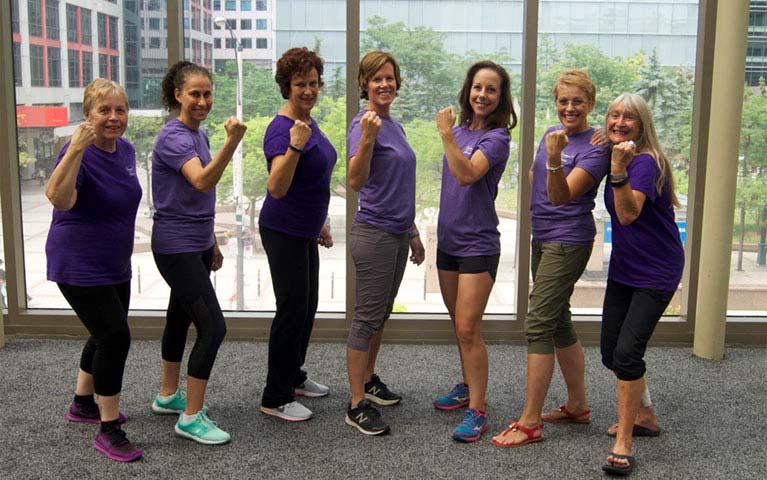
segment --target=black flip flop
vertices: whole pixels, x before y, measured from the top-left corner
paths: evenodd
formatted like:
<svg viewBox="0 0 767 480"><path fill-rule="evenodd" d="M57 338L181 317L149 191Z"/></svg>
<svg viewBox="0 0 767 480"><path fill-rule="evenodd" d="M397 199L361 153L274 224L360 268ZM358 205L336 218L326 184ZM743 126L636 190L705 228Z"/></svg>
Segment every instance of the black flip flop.
<svg viewBox="0 0 767 480"><path fill-rule="evenodd" d="M654 430L635 424L632 431L632 437L658 437L661 433L660 429L658 430ZM609 432L606 434L610 437L614 437L617 435Z"/></svg>
<svg viewBox="0 0 767 480"><path fill-rule="evenodd" d="M618 466L608 463L602 464L602 470L609 474L623 476L627 476L631 474L636 464L635 456L627 455L617 454L611 451L609 455L617 459L624 459L628 461L628 465L624 467Z"/></svg>

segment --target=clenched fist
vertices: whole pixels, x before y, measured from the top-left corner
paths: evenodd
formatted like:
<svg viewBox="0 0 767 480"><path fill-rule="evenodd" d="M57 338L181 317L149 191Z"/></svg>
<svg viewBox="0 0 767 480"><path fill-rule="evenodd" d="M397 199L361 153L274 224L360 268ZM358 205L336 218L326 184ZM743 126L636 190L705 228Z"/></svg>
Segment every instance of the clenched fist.
<svg viewBox="0 0 767 480"><path fill-rule="evenodd" d="M378 133L382 124L381 119L375 111L367 111L360 120L360 126L362 130L362 137L366 140L374 140Z"/></svg>
<svg viewBox="0 0 767 480"><path fill-rule="evenodd" d="M623 173L634 158L636 151L636 144L632 141L625 141L613 146L611 157L611 173Z"/></svg>
<svg viewBox="0 0 767 480"><path fill-rule="evenodd" d="M561 153L568 144L569 140L564 130L557 130L546 135L545 140L546 149L549 160L549 166L554 167L561 165Z"/></svg>
<svg viewBox="0 0 767 480"><path fill-rule="evenodd" d="M230 116L227 120L224 126L227 136L227 138L238 143L241 141L247 129L247 125L239 120L234 116Z"/></svg>
<svg viewBox="0 0 767 480"><path fill-rule="evenodd" d="M456 114L454 108L450 106L437 112L436 117L436 121L438 129L440 134L443 135L447 134L451 132L456 119Z"/></svg>
<svg viewBox="0 0 767 480"><path fill-rule="evenodd" d="M78 126L72 136L70 142L70 148L81 151L83 150L96 141L97 137L93 125L87 121L85 121Z"/></svg>
<svg viewBox="0 0 767 480"><path fill-rule="evenodd" d="M311 136L312 132L310 126L300 120L296 119L293 125L290 130L290 144L294 146L299 149L303 149L303 148L308 141Z"/></svg>

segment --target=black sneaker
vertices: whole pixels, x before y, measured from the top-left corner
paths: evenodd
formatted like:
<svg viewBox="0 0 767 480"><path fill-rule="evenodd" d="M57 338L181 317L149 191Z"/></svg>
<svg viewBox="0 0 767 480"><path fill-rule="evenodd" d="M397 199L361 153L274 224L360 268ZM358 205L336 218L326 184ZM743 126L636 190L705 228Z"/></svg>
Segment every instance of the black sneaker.
<svg viewBox="0 0 767 480"><path fill-rule="evenodd" d="M354 408L349 407L345 419L347 424L356 428L361 432L367 435L379 435L388 433L390 428L381 418L380 412L367 400L363 400Z"/></svg>
<svg viewBox="0 0 767 480"><path fill-rule="evenodd" d="M376 374L373 374L370 381L364 384L365 398L379 405L388 406L398 404L402 398L401 396L389 390L386 384L384 384Z"/></svg>

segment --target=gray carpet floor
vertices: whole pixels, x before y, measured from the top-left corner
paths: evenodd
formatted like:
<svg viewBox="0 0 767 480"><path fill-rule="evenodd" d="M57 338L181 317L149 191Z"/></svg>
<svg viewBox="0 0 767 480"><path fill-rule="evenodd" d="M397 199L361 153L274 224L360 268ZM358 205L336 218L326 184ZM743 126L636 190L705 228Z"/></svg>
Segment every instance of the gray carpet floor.
<svg viewBox="0 0 767 480"><path fill-rule="evenodd" d="M131 478L148 479L201 478L236 478L333 479L337 478L418 479L530 478L563 479L602 478L601 465L612 444L605 431L615 418L615 385L610 373L600 365L597 347L586 348L588 394L594 412L591 425L546 425L545 441L516 449L501 449L491 445L490 438L521 412L524 400L525 350L524 346L490 345L489 430L477 444L459 444L451 440L450 432L461 419L461 412L436 412L431 403L435 394L446 392L460 377L456 347L447 345L384 345L379 360L381 378L405 397L401 405L382 408L393 433L382 437L365 437L342 421L348 399L343 344L312 344L306 366L312 377L332 387L330 397L304 400L315 413L313 420L292 424L259 413L258 407L265 378L266 343L226 341L220 351L206 398L211 417L233 436L232 444L216 447L203 446L173 436L174 417L151 415L149 405L159 385L159 341L134 341L126 370L121 408L129 418L125 427L130 439L146 451L143 460L125 465L107 459L90 447L98 426L68 423L63 417L71 399L82 340L11 338L0 352L0 478ZM647 356L648 380L663 432L659 438L640 438L634 443L638 466L632 479L704 479L767 478L767 349L728 348L724 362L710 362L693 357L690 348L650 346ZM556 373L545 407L555 407L564 400L566 391L562 379Z"/></svg>

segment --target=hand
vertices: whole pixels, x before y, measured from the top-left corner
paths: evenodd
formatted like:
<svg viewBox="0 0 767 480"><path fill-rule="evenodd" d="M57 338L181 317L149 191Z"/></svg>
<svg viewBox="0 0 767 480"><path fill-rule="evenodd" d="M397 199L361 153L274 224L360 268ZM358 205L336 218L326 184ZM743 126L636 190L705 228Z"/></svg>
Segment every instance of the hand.
<svg viewBox="0 0 767 480"><path fill-rule="evenodd" d="M624 173L627 167L633 159L636 151L636 144L632 141L626 141L613 146L611 157L611 173L615 174Z"/></svg>
<svg viewBox="0 0 767 480"><path fill-rule="evenodd" d="M319 245L323 246L328 249L332 247L334 243L328 225L323 225L323 226L319 235L318 241Z"/></svg>
<svg viewBox="0 0 767 480"><path fill-rule="evenodd" d="M238 144L242 139L247 129L247 125L239 120L234 116L230 116L227 120L224 126L227 135L227 139L234 141Z"/></svg>
<svg viewBox="0 0 767 480"><path fill-rule="evenodd" d="M545 142L548 157L549 167L557 167L561 165L561 153L568 144L569 140L564 130L557 130L546 135Z"/></svg>
<svg viewBox="0 0 767 480"><path fill-rule="evenodd" d="M425 250L419 235L414 237L410 238L409 243L411 251L410 261L415 265L419 265L424 262L425 256Z"/></svg>
<svg viewBox="0 0 767 480"><path fill-rule="evenodd" d="M604 128L600 128L595 131L591 138L589 142L591 145L604 146L609 144L609 138Z"/></svg>
<svg viewBox="0 0 767 480"><path fill-rule="evenodd" d="M218 271L222 266L224 257L218 246L217 241L214 245L213 258L212 256L211 269L213 271Z"/></svg>
<svg viewBox="0 0 767 480"><path fill-rule="evenodd" d="M95 143L97 136L93 126L90 122L86 121L78 126L71 137L70 144L70 148L81 150L83 150L88 146Z"/></svg>
<svg viewBox="0 0 767 480"><path fill-rule="evenodd" d="M456 119L456 114L454 108L450 106L437 112L436 117L436 123L440 134L444 135L451 132Z"/></svg>
<svg viewBox="0 0 767 480"><path fill-rule="evenodd" d="M290 130L290 144L302 150L308 141L312 133L311 128L307 124L300 120L295 120L293 126Z"/></svg>
<svg viewBox="0 0 767 480"><path fill-rule="evenodd" d="M362 131L362 138L371 141L375 139L380 129L382 123L381 119L375 111L369 111L364 114L360 120L360 124Z"/></svg>

